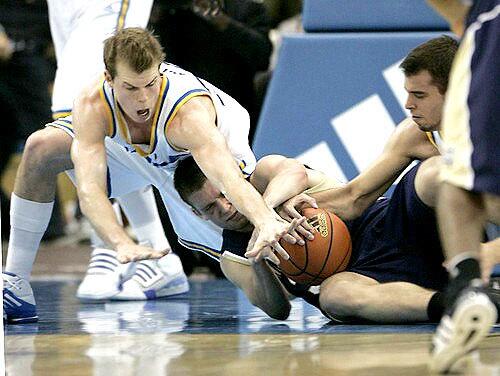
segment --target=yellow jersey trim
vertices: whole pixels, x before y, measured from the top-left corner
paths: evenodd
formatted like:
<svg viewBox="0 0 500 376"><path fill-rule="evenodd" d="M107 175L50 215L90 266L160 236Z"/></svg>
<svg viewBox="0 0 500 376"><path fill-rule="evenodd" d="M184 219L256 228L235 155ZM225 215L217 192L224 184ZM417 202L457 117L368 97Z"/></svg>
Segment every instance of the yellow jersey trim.
<svg viewBox="0 0 500 376"><path fill-rule="evenodd" d="M432 133L433 132L425 132L426 135L429 140L433 146L435 146L439 151L439 148L434 139L434 137Z"/></svg>
<svg viewBox="0 0 500 376"><path fill-rule="evenodd" d="M180 238L178 238L178 242L185 247L192 250L199 251L203 252L212 257L218 260L220 259L221 253L209 247L193 242Z"/></svg>
<svg viewBox="0 0 500 376"><path fill-rule="evenodd" d="M52 115L53 120L55 120L66 117L71 115L71 111L69 110L67 111L62 111L54 112Z"/></svg>
<svg viewBox="0 0 500 376"><path fill-rule="evenodd" d="M119 14L116 28L118 31L122 29L124 25L125 21L125 17L126 17L129 6L129 0L123 0L121 4L121 8Z"/></svg>
<svg viewBox="0 0 500 376"><path fill-rule="evenodd" d="M168 141L167 134L167 130L179 109L188 101L194 97L199 96L209 96L210 98L210 93L204 90L200 89L195 89L190 91L189 91L182 96L178 100L174 105L170 113L167 118L165 127L164 132L165 138L169 144L175 151L180 152L185 152L188 150L178 148L174 146Z"/></svg>
<svg viewBox="0 0 500 376"><path fill-rule="evenodd" d="M164 76L162 76L162 83L160 88L160 92L155 107L155 112L151 128L149 147L147 151L140 146L132 143L131 137L128 128L119 108L118 103L114 99L114 106L116 110L118 120L118 124L122 133L125 137L127 143L131 145L140 156L144 157L151 154L154 150L156 146L157 142L157 135L156 133L157 125L161 109L165 100L168 89L168 79Z"/></svg>

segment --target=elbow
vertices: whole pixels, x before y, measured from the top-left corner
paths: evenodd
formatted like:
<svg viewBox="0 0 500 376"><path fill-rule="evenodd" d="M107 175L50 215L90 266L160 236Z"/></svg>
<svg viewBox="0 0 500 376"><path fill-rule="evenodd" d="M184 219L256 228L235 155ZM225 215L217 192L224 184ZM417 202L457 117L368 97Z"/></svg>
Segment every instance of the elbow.
<svg viewBox="0 0 500 376"><path fill-rule="evenodd" d="M262 310L268 316L273 319L282 321L287 319L289 317L291 309L291 305L289 301L285 300L278 302L274 301L269 303L261 301L257 297L249 299L252 304Z"/></svg>
<svg viewBox="0 0 500 376"><path fill-rule="evenodd" d="M289 316L291 311L291 305L289 302L285 302L282 304L280 304L274 307L270 307L270 308L266 310L264 308L263 310L267 315L273 319L282 321L287 320Z"/></svg>

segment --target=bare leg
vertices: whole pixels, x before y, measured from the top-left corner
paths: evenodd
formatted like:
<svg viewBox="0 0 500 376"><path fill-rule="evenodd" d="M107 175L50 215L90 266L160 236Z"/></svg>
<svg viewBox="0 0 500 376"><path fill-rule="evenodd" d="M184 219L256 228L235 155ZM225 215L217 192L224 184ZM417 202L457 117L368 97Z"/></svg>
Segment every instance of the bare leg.
<svg viewBox="0 0 500 376"><path fill-rule="evenodd" d="M483 226L485 222L485 210L480 196L447 183L443 183L440 192L439 200L437 209L440 231L444 249L448 260L462 253L466 253L478 259L478 254L483 232Z"/></svg>
<svg viewBox="0 0 500 376"><path fill-rule="evenodd" d="M23 156L16 177L14 192L19 197L33 201L40 202L50 202L54 200L57 182L56 179L58 174L73 167L70 156L70 150L72 138L62 130L52 127L48 127L32 134L27 140Z"/></svg>
<svg viewBox="0 0 500 376"><path fill-rule="evenodd" d="M428 320L427 307L434 292L413 284L404 282L380 283L371 278L353 272L344 272L333 275L322 283L320 293L320 306L334 318L355 318L387 323L411 322Z"/></svg>
<svg viewBox="0 0 500 376"><path fill-rule="evenodd" d="M32 134L27 140L21 163L16 178L14 191L11 201L11 229L5 271L13 273L24 279L29 280L32 268L40 242L49 222L52 210L56 187L57 174L72 167L70 156L70 149L72 138L63 131L55 128L46 128Z"/></svg>

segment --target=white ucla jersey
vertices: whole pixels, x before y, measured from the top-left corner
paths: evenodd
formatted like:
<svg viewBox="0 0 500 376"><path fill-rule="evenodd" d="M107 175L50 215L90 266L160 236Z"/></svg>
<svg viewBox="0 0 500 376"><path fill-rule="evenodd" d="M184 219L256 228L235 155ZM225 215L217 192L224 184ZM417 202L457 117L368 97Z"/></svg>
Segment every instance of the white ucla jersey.
<svg viewBox="0 0 500 376"><path fill-rule="evenodd" d="M219 256L222 243L221 229L196 216L188 205L184 203L175 190L172 178L172 172L178 161L190 153L172 148L167 141L165 131L181 106L191 98L198 95L207 95L211 97L217 111L217 126L225 138L232 154L245 175L252 174L256 163L255 158L248 144L249 120L248 112L231 97L207 82L176 66L169 64L162 64L160 68L162 75L162 84L154 115L151 136L149 145L133 145L125 122L118 108L112 89L104 80L101 84L101 96L105 106L109 111L109 135L106 139L106 147L108 170L108 193L110 197L118 197L151 184L157 187L161 194L180 243L190 249L202 251L215 258ZM47 125L63 130L74 138L72 117L68 116L54 121ZM70 177L74 178L73 172L69 172Z"/></svg>
<svg viewBox="0 0 500 376"><path fill-rule="evenodd" d="M166 131L178 111L187 101L196 96L209 96L215 104L217 127L224 136L236 161L245 175L251 174L255 167L256 161L248 143L249 124L250 125L248 112L234 99L214 86L189 72L172 64L162 63L160 69L162 80L159 97L154 112L149 145L140 145L132 143L128 127L115 99L112 87L104 79L102 84L101 95L109 112L109 134L111 139L122 146L130 153L136 153L147 160L154 167L172 171L176 166L178 161L190 154L185 150L179 150L171 146L166 137Z"/></svg>

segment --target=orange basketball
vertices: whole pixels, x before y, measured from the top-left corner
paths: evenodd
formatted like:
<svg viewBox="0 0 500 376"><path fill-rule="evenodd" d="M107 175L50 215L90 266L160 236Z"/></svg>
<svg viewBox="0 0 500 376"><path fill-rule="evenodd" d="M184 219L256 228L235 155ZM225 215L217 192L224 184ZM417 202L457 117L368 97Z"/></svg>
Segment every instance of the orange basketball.
<svg viewBox="0 0 500 376"><path fill-rule="evenodd" d="M351 240L349 232L343 221L335 215L323 209L305 208L302 213L307 219L310 224L315 228L314 237L312 241L305 240L305 245L290 244L282 240L280 243L290 256L289 260L284 260L278 255L280 262L279 268L284 274L297 283L312 286L321 284L322 281L335 273L345 270L349 262L351 254Z"/></svg>

